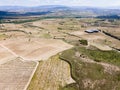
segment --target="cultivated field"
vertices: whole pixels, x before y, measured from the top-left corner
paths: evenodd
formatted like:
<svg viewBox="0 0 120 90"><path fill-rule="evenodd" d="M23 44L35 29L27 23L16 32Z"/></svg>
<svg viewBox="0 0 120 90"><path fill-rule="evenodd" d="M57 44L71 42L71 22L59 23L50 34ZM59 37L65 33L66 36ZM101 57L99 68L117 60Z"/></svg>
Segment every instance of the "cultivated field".
<svg viewBox="0 0 120 90"><path fill-rule="evenodd" d="M22 39L11 39L3 41L0 42L2 45L2 46L6 47L7 50L12 52L15 55L22 58L22 59L30 61L35 61L46 60L53 55L55 55L55 54L67 49L71 48L73 46L71 45L70 45L60 40L44 39L33 39L35 38L29 40L29 39L24 38L24 40Z"/></svg>
<svg viewBox="0 0 120 90"><path fill-rule="evenodd" d="M13 54L8 51L7 49L0 45L0 65L6 63L6 62L11 60L15 58L16 58Z"/></svg>
<svg viewBox="0 0 120 90"><path fill-rule="evenodd" d="M29 77L30 79L32 73L35 68L36 64L35 62L24 62L19 59L20 58L14 58L16 59L12 59L12 60L0 65L0 90L24 90L24 89L26 86L29 80Z"/></svg>
<svg viewBox="0 0 120 90"><path fill-rule="evenodd" d="M5 90L8 89L8 90L23 90L23 89L26 89L30 82L34 73L36 69L37 68L36 65L37 65L36 61L46 60L52 56L64 50L71 48L72 47L72 45L70 45L60 40L53 40L53 39L38 39L38 38L31 38L30 41L29 38L22 38L22 39L13 39L13 38L5 40L0 41L0 63L1 65L0 65L0 73L1 73L0 76L1 79L0 79L0 90ZM46 72L49 72L50 71L50 73L47 73L47 77L48 77L47 81L50 80L50 74L52 74L52 72L55 72L56 71L57 73L60 73L58 76L56 75L56 73L55 74L56 77L59 77L56 79L53 74L53 80L55 80L55 81L52 81L56 83L56 80L58 80L58 81L60 80L61 81L62 79L60 78L61 77L61 73L67 73L65 74L65 77L63 77L65 80L64 79L62 83L56 85L61 85L61 84L66 85L68 84L68 82L71 83L72 78L70 77L70 68L68 64L64 62L64 63L56 63L56 64L54 62L49 61L48 62L46 61L44 62L44 64L41 66L41 63L40 66L38 68L40 67L40 70L43 70L44 72L40 72L40 73L43 73L43 76L40 76L43 77L45 79L46 76L45 75L46 74ZM56 70L54 70L55 68L58 68L57 71ZM58 64L60 64L60 67L58 67ZM55 64L55 66L51 66ZM64 63L65 63L65 66L64 66ZM48 66L48 64L51 64ZM63 67L64 69L61 69ZM48 68L46 68L48 66ZM56 89L53 89L56 90ZM62 71L63 70L63 72Z"/></svg>
<svg viewBox="0 0 120 90"><path fill-rule="evenodd" d="M85 47L89 48L89 46L93 46L95 48L97 47L98 49L106 51L114 49L120 49L120 41L106 35L101 32L97 33L86 33L83 31L90 29L99 29L102 31L106 31L119 37L119 21L116 26L115 24L113 29L113 27L112 22L106 23L106 21L100 21L99 19L81 18L78 19L74 18L67 18L59 19L55 18L57 19L46 19L33 21L20 23L8 23L0 24L0 90L21 90L25 89L32 90L58 90L64 87L67 88L68 83L71 87L73 85L70 83L77 83L72 79L71 75L71 71L70 68L73 69L72 68L67 62L63 61L59 57L62 51L69 49L75 46ZM80 67L80 63L76 59L73 59L75 62L70 61L73 63L76 63L72 65L79 65L74 68L78 74L79 72L78 67ZM86 44L85 46L80 43L80 40L86 40L88 43L88 47ZM92 64L90 64L92 69L93 67L96 72L96 65L92 67ZM69 52L68 58L70 57L69 55L72 55ZM87 71L89 67L86 67ZM64 89L67 90L71 90L69 89ZM96 53L98 56L96 57L100 56ZM102 24L105 23L107 24ZM77 89L72 89L75 90Z"/></svg>

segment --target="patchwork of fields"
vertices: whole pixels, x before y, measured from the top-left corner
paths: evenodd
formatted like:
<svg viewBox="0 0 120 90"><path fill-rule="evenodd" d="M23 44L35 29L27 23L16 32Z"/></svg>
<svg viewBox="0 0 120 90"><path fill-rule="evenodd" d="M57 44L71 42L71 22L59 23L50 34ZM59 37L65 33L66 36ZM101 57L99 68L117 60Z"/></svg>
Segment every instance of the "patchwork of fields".
<svg viewBox="0 0 120 90"><path fill-rule="evenodd" d="M0 85L0 89L3 90L7 89L12 90L24 90L22 89L26 88L27 83L29 86L30 80L34 74L33 74L37 68L36 66L37 66L38 61L45 60L46 60L52 56L64 50L68 49L72 47L72 45L70 45L60 40L44 39L31 39L31 41L30 41L26 38L22 39L10 39L2 41L0 41L0 76L1 80ZM44 69L47 65L40 69ZM59 70L61 68L60 66ZM68 69L70 69L69 66ZM48 62L43 62L46 63ZM65 67L66 69L66 66Z"/></svg>
<svg viewBox="0 0 120 90"><path fill-rule="evenodd" d="M68 49L72 50L73 53L76 50L76 49L70 49L74 47L76 46L81 47L85 47L88 49L98 50L103 51L109 51L114 50L114 48L119 50L120 48L120 41L106 35L101 32L97 33L86 33L83 31L90 29L99 29L107 31L119 37L119 33L120 32L116 33L120 27L116 27L116 30L113 30L113 28L102 27L92 25L97 21L99 21L99 19L80 19L71 18L67 18L63 19L48 19L22 23L17 24L13 23L7 23L1 24L0 31L0 90L54 90L58 90L64 87L66 88L62 90L70 90L66 89L67 85L71 87L74 84L78 83L73 76L71 76L72 74L71 70L72 70L76 69L76 73L73 75L80 74L78 69L77 67L73 68L70 66L78 65L79 68L81 68L80 65L85 63L88 62L95 62L89 65L91 65L91 71L93 67L95 72L96 71L95 67L98 65L96 65L92 67L92 65L100 63L96 61L96 59L99 55L98 56L99 53L96 53L95 60L89 61L88 57L84 58L88 54L92 55L91 52L88 51L86 55L82 54L80 55L77 51L75 54L77 53L79 55L75 56L74 54L71 56L71 52L70 53ZM61 53L66 50L68 50L67 54L67 60L65 61L60 59L60 57ZM108 68L111 67L109 64L104 64L104 62L102 62L98 68L107 65L108 66L106 66L108 70L112 69L113 67L109 69ZM82 45L79 40L87 41L88 45ZM83 62L79 62L80 58L83 57ZM69 59L72 63L73 64L68 63ZM87 71L89 67L85 66ZM106 60L100 59L101 61L105 61ZM73 60L73 61L69 58L70 56ZM116 61L114 62L117 62L117 58L115 59ZM111 55L113 54L115 52L112 52ZM80 87L78 85L75 87ZM70 89L72 90L77 90L75 89ZM102 55L101 52L100 53L100 55ZM118 68L120 67L115 66ZM84 70L83 68L81 71ZM108 61L109 63L109 58Z"/></svg>

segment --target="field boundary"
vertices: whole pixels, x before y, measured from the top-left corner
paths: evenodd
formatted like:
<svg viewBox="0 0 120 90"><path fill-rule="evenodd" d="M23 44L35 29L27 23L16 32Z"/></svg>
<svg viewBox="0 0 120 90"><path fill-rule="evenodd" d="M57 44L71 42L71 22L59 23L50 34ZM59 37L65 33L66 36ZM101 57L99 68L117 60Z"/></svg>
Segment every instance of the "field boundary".
<svg viewBox="0 0 120 90"><path fill-rule="evenodd" d="M33 71L28 81L23 90L27 90L28 87L36 71L39 64L39 62L37 61L35 61L36 63L35 69Z"/></svg>

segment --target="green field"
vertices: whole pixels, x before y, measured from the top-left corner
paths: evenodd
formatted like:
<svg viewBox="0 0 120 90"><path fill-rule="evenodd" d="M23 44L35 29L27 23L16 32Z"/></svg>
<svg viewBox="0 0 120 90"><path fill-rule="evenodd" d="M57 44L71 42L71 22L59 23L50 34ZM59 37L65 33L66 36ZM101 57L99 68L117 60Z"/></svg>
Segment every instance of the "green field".
<svg viewBox="0 0 120 90"><path fill-rule="evenodd" d="M94 63L89 63L83 62L79 59L81 58L76 57L75 54L76 50L78 53L78 51L83 53L87 55L89 57L93 59L97 59L100 58L101 62L107 62L111 63L116 64L120 62L119 59L120 53L118 53L114 51L105 51L107 52L98 50L97 51L95 50L88 50L84 48L78 47L74 47L76 48L73 48L69 50L64 51L60 56L60 60L61 59L69 63L71 67L71 72L72 76L76 82L76 83L68 85L62 88L61 90L113 90L114 87L115 89L116 90L120 90L120 72L114 72L111 74L107 72L104 71L104 67L101 65ZM115 61L110 61L110 60L114 60ZM86 83L85 85L85 81L86 79Z"/></svg>

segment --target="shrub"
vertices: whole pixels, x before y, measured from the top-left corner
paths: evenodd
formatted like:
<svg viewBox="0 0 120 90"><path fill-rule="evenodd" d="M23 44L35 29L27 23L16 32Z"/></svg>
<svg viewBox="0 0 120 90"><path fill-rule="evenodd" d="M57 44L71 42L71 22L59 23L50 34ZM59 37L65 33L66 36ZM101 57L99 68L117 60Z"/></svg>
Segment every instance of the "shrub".
<svg viewBox="0 0 120 90"><path fill-rule="evenodd" d="M87 40L79 40L80 44L84 45L88 45L88 44Z"/></svg>

